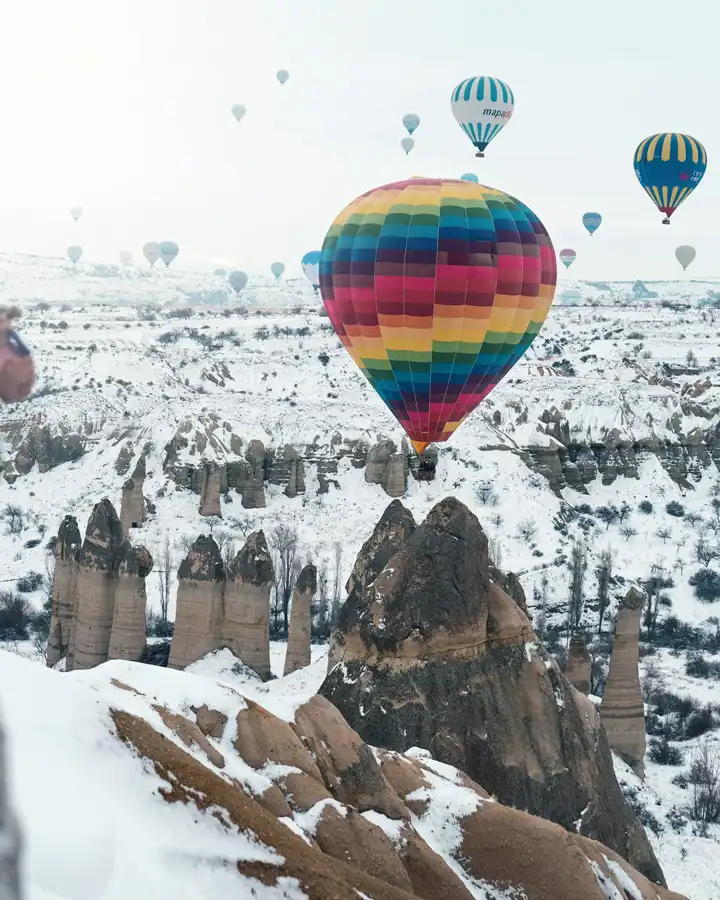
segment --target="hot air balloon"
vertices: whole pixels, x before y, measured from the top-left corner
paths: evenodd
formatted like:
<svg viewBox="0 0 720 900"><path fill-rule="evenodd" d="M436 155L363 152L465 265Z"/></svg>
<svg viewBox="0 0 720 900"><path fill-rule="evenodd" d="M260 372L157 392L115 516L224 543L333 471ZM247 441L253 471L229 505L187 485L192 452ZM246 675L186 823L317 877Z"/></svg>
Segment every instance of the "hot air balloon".
<svg viewBox="0 0 720 900"><path fill-rule="evenodd" d="M569 268L576 259L576 252L572 249L567 248L560 251L559 255L560 261L564 264L566 268Z"/></svg>
<svg viewBox="0 0 720 900"><path fill-rule="evenodd" d="M126 250L122 250L119 254L119 259L122 265L125 266L129 265L132 260L133 256L131 252Z"/></svg>
<svg viewBox="0 0 720 900"><path fill-rule="evenodd" d="M83 211L82 206L74 206L70 208L70 214L76 223L82 215Z"/></svg>
<svg viewBox="0 0 720 900"><path fill-rule="evenodd" d="M462 175L460 180L468 182L478 183L479 181L478 176L473 173L468 172Z"/></svg>
<svg viewBox="0 0 720 900"><path fill-rule="evenodd" d="M410 137L406 137L401 140L401 146L404 150L407 156L412 149L415 145L414 139Z"/></svg>
<svg viewBox="0 0 720 900"><path fill-rule="evenodd" d="M245 116L246 112L246 107L241 104L236 104L231 107L231 112L238 123Z"/></svg>
<svg viewBox="0 0 720 900"><path fill-rule="evenodd" d="M701 143L691 136L679 133L659 133L651 136L642 141L635 151L634 162L635 173L640 183L660 211L664 213L663 224L670 224L670 217L681 203L689 196L701 180L706 170L707 158L705 149Z"/></svg>
<svg viewBox="0 0 720 900"><path fill-rule="evenodd" d="M174 241L164 241L159 244L159 257L164 262L167 268L172 263L179 253L179 247Z"/></svg>
<svg viewBox="0 0 720 900"><path fill-rule="evenodd" d="M228 277L228 282L235 291L238 296L248 283L248 277L246 273L240 270L232 270Z"/></svg>
<svg viewBox="0 0 720 900"><path fill-rule="evenodd" d="M454 88L451 95L451 106L454 117L477 150L476 156L483 157L486 147L503 128L512 116L514 107L514 96L512 90L500 79L484 76L467 78Z"/></svg>
<svg viewBox="0 0 720 900"><path fill-rule="evenodd" d="M584 226L590 234L592 236L595 231L599 228L602 221L602 215L596 212L587 212L582 217L582 222Z"/></svg>
<svg viewBox="0 0 720 900"><path fill-rule="evenodd" d="M319 267L321 255L321 251L314 250L306 253L303 257L301 263L304 273L316 292L319 290Z"/></svg>
<svg viewBox="0 0 720 900"><path fill-rule="evenodd" d="M402 123L411 136L420 124L420 119L418 115L413 113L408 113L402 117Z"/></svg>
<svg viewBox="0 0 720 900"><path fill-rule="evenodd" d="M83 250L80 246L76 245L70 245L67 249L67 255L73 264L77 264L81 258L83 254Z"/></svg>
<svg viewBox="0 0 720 900"><path fill-rule="evenodd" d="M343 345L407 433L418 454L433 441L445 441L523 355L541 329L553 299L557 273L554 247L542 223L526 205L501 191L461 180L411 179L381 186L358 197L337 216L324 239L320 268L320 289L331 323Z"/></svg>
<svg viewBox="0 0 720 900"><path fill-rule="evenodd" d="M145 257L151 267L154 266L155 262L160 258L160 248L158 242L148 242L143 245L142 251Z"/></svg>
<svg viewBox="0 0 720 900"><path fill-rule="evenodd" d="M561 292L559 299L561 305L572 306L579 306L582 299L581 293L576 289L568 289Z"/></svg>
<svg viewBox="0 0 720 900"><path fill-rule="evenodd" d="M692 262L696 255L696 251L694 247L687 245L682 245L676 248L675 254L676 258L685 271Z"/></svg>
<svg viewBox="0 0 720 900"><path fill-rule="evenodd" d="M289 72L283 69L279 69L276 74L277 79L281 85L285 84L289 78Z"/></svg>
<svg viewBox="0 0 720 900"><path fill-rule="evenodd" d="M283 262L276 261L271 264L270 268L272 273L276 278L280 278L285 270L285 266Z"/></svg>
<svg viewBox="0 0 720 900"><path fill-rule="evenodd" d="M227 270L223 268L216 268L214 271L214 275L225 278L228 274Z"/></svg>

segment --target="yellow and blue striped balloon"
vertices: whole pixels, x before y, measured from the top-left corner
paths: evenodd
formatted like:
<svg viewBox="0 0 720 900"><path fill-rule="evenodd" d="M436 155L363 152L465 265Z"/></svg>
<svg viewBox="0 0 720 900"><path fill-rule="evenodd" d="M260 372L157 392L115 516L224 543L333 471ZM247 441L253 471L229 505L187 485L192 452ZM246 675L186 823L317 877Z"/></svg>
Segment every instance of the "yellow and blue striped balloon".
<svg viewBox="0 0 720 900"><path fill-rule="evenodd" d="M634 157L634 169L640 183L658 209L666 215L662 224L670 224L670 217L681 203L688 197L699 183L704 175L707 163L706 150L700 142L691 136L679 133L659 133L646 138L637 147Z"/></svg>

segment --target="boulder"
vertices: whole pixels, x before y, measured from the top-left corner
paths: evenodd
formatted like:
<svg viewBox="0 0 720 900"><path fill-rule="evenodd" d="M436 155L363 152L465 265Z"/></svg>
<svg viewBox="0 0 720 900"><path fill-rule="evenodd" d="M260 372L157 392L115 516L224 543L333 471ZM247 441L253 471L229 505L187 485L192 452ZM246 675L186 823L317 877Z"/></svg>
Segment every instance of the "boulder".
<svg viewBox="0 0 720 900"><path fill-rule="evenodd" d="M642 613L647 598L644 592L633 586L629 590L618 611L615 626L615 633L608 674L600 708L600 714L610 746L640 777L644 777L644 759L646 747L644 705L639 675L639 635Z"/></svg>
<svg viewBox="0 0 720 900"><path fill-rule="evenodd" d="M313 564L308 564L301 570L293 590L288 629L288 641L284 669L284 675L290 674L296 670L310 665L311 659L311 604L317 589L317 570Z"/></svg>
<svg viewBox="0 0 720 900"><path fill-rule="evenodd" d="M502 802L526 810L605 843L655 881L663 884L663 875L641 825L618 787L604 730L593 705L570 687L553 661L535 639L529 621L517 605L490 577L486 537L476 517L456 499L448 497L431 510L425 521L400 542L397 528L381 527L400 549L383 553L381 536L375 534L369 567L377 569L377 559L383 555L387 562L377 575L354 576L366 586L352 594L340 624L339 655L320 690L367 743L399 751L421 746L441 761L460 768ZM403 521L398 504L392 519Z"/></svg>
<svg viewBox="0 0 720 900"><path fill-rule="evenodd" d="M576 634L571 637L567 662L564 673L567 681L580 692L586 695L590 694L591 668L591 659L587 649L584 635Z"/></svg>
<svg viewBox="0 0 720 900"><path fill-rule="evenodd" d="M68 515L62 521L54 545L54 566L51 614L46 662L48 667L53 667L62 659L69 656L71 648L75 614L76 587L78 570L77 556L81 546L81 537L75 517ZM68 657L68 664L72 669L72 659Z"/></svg>

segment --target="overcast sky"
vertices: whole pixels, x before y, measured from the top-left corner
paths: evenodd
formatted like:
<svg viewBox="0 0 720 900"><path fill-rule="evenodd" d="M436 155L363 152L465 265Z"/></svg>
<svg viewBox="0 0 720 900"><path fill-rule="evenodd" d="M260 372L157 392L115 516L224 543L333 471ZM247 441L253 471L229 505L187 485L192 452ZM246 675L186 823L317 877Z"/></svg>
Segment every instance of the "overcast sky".
<svg viewBox="0 0 720 900"><path fill-rule="evenodd" d="M720 120L715 110L718 79L716 9L710 0L684 4L670 0L602 0L596 3L569 0L65 0L21 0L5 3L0 27L1 141L0 148L0 249L60 256L71 241L84 245L87 260L115 260L121 248L139 253L143 241L173 239L181 245L177 267L198 268L230 263L260 274L277 258L297 275L301 254L320 245L331 220L356 195L375 186L412 175L459 177L465 170L525 201L546 224L557 250L569 245L579 253L571 273L579 278L683 277L672 253L679 243L695 244L699 253L688 276L720 275L720 189L714 166ZM664 130L688 132L706 144L710 163L704 181L667 226L635 179L632 154L642 137ZM516 97L515 116L481 161L451 115L449 95L456 82L481 73L508 81ZM422 117L414 151L406 158L400 147L402 114L413 111ZM579 222L586 210L601 211L605 222L591 239ZM233 103L245 103L248 114L238 126L229 112ZM67 209L80 203L86 212L76 227ZM274 77L278 67L290 70L290 81L282 88Z"/></svg>

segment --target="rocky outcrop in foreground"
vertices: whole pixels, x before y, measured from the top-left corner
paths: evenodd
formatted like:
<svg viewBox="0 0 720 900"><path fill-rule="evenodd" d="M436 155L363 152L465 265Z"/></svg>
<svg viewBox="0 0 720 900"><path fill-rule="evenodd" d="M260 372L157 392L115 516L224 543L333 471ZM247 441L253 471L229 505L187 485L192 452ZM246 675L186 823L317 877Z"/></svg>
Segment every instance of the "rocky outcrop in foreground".
<svg viewBox="0 0 720 900"><path fill-rule="evenodd" d="M399 502L391 504L358 558L353 585L333 643L334 664L320 690L368 743L402 752L414 746L425 748L439 760L461 769L504 803L520 808L605 843L654 881L663 885L663 875L642 827L618 787L604 730L592 703L570 687L557 666L537 641L527 618L512 599L490 578L487 539L476 517L454 497L437 504L418 528Z"/></svg>
<svg viewBox="0 0 720 900"><path fill-rule="evenodd" d="M642 613L647 597L642 591L632 586L620 606L616 617L615 634L607 678L600 708L600 713L611 748L628 763L640 777L644 777L644 759L646 747L644 705L639 675L639 636Z"/></svg>
<svg viewBox="0 0 720 900"><path fill-rule="evenodd" d="M288 638L284 669L284 675L290 674L296 670L310 665L311 659L311 604L317 589L317 570L313 564L308 564L300 572L293 591L288 630Z"/></svg>
<svg viewBox="0 0 720 900"><path fill-rule="evenodd" d="M591 669L591 661L584 636L580 634L571 636L567 664L565 668L565 678L570 684L586 696L590 693Z"/></svg>
<svg viewBox="0 0 720 900"><path fill-rule="evenodd" d="M269 614L270 592L274 578L272 562L263 531L259 531L250 535L226 570L218 547L212 537L201 535L193 544L179 569L175 624L168 665L172 668L184 668L212 651L226 647L264 679L270 677L269 638Z"/></svg>
<svg viewBox="0 0 720 900"><path fill-rule="evenodd" d="M483 787L451 768L441 767L416 747L406 754L370 748L326 699L315 697L301 704L289 722L250 700L239 698L217 710L201 707L194 712L163 705L161 695L142 695L142 683L125 685L116 682L118 701L113 715L116 733L132 750L146 760L163 783L156 794L171 804L187 803L200 827L210 814L232 835L238 829L266 853L261 862L246 851L240 859L233 858L231 842L218 844L226 870L242 878L237 896L263 895L296 885L300 894L313 900L469 900L480 895L492 900L515 897L531 900L621 900L684 900L680 896L652 884L617 853L588 838L491 799ZM143 702L161 717L170 734L158 732L137 710ZM238 758L254 771L251 788L225 774L236 769ZM123 686L132 691L132 711L122 710ZM198 855L195 865L205 865L204 856Z"/></svg>

